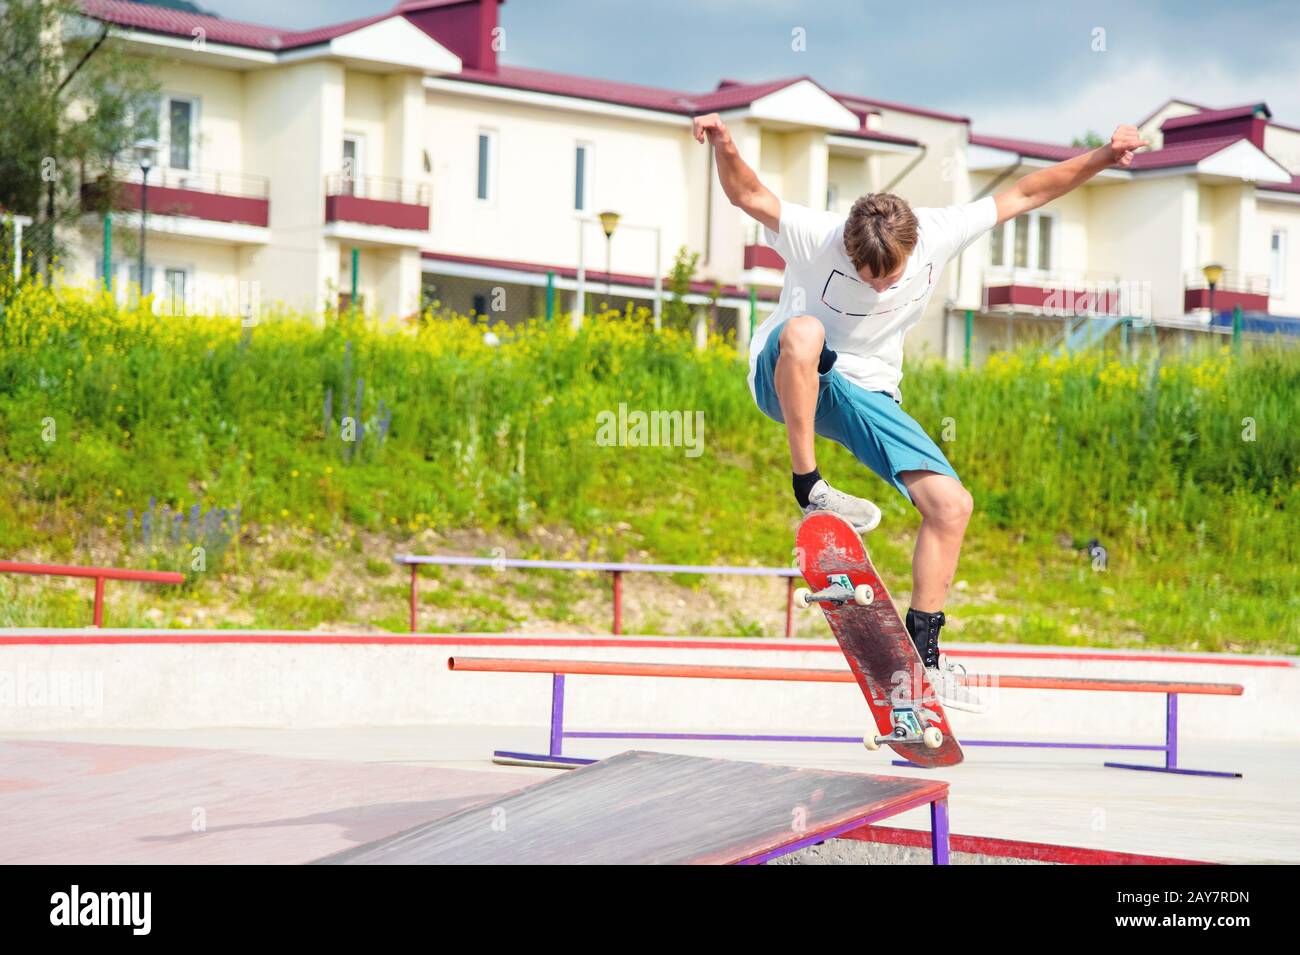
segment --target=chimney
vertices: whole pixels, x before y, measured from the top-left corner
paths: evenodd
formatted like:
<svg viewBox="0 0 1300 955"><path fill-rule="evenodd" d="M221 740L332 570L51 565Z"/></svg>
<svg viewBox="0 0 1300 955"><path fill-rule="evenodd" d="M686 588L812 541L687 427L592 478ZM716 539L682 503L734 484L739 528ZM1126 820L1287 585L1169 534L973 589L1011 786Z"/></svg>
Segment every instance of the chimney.
<svg viewBox="0 0 1300 955"><path fill-rule="evenodd" d="M496 73L498 68L493 32L499 25L498 7L505 0L406 0L393 11L402 16L461 58L464 68Z"/></svg>

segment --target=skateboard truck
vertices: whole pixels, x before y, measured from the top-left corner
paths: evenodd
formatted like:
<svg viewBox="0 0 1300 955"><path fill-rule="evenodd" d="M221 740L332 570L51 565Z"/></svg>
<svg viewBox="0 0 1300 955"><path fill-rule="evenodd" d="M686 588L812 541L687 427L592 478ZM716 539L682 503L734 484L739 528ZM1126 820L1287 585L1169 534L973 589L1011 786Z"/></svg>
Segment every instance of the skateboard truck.
<svg viewBox="0 0 1300 955"><path fill-rule="evenodd" d="M921 744L930 749L936 749L943 744L943 732L936 726L927 726L922 723L915 708L910 706L902 706L891 709L892 733L882 736L871 734L864 736L863 744L870 751L877 751L882 743L901 744Z"/></svg>
<svg viewBox="0 0 1300 955"><path fill-rule="evenodd" d="M837 606L853 603L864 606L870 605L874 600L874 592L870 584L864 583L854 586L846 575L830 575L831 586L814 592L806 588L798 588L794 594L795 604L807 608L816 603L832 604Z"/></svg>

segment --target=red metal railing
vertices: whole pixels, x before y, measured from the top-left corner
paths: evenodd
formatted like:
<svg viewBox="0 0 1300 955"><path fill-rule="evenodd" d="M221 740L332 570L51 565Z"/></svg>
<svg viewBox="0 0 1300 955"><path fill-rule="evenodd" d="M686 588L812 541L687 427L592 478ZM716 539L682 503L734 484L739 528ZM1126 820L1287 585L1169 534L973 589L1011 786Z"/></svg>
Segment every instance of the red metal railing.
<svg viewBox="0 0 1300 955"><path fill-rule="evenodd" d="M93 621L94 627L103 627L104 584L107 579L155 583L178 584L185 580L181 573L72 565L38 564L7 561L0 561L0 573L11 573L44 576L91 578L95 580L95 591Z"/></svg>
<svg viewBox="0 0 1300 955"><path fill-rule="evenodd" d="M793 637L794 609L794 581L801 574L796 568L650 564L503 558L489 558L435 555L396 555L395 563L410 565L410 632L418 632L418 565L464 566L485 567L497 570L516 568L606 572L611 574L613 605L612 633L621 635L623 601L622 574L632 572L638 572L705 575L770 576L787 578L785 637Z"/></svg>

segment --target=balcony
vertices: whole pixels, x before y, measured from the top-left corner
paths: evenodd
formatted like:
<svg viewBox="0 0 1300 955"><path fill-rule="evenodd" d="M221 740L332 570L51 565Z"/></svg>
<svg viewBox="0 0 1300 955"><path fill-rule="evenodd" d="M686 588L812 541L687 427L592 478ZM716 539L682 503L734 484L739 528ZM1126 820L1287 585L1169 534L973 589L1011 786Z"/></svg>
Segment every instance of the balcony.
<svg viewBox="0 0 1300 955"><path fill-rule="evenodd" d="M1269 309L1270 288L1268 276L1256 273L1250 273L1233 270L1225 270L1213 293L1213 310L1216 315L1232 311L1239 306L1243 312L1267 313ZM1202 274L1196 271L1184 277L1184 313L1204 312L1207 317L1211 304L1210 290Z"/></svg>
<svg viewBox="0 0 1300 955"><path fill-rule="evenodd" d="M746 271L757 268L764 268L779 271L783 271L785 267L784 259L772 248L764 244L752 243L744 246L744 267Z"/></svg>
<svg viewBox="0 0 1300 955"><path fill-rule="evenodd" d="M269 184L264 177L220 171L197 171L153 169L148 177L148 212L150 216L169 216L266 228L269 221ZM137 212L141 210L143 189L139 169L134 169L127 175L101 174L83 184L83 197L99 205L105 189L112 185L111 208L122 211Z"/></svg>
<svg viewBox="0 0 1300 955"><path fill-rule="evenodd" d="M345 224L411 233L426 233L429 228L430 196L428 184L386 177L352 177L338 173L327 176L325 182L325 218L327 225L340 226L328 231L341 235L355 231L347 229ZM373 231L370 237L383 241L385 231ZM407 240L415 240L409 234Z"/></svg>
<svg viewBox="0 0 1300 955"><path fill-rule="evenodd" d="M1092 316L1140 317L1149 316L1151 309L1151 290L1149 282L1123 279L1111 273L1064 272L999 268L986 269L983 278L983 311L1049 317Z"/></svg>

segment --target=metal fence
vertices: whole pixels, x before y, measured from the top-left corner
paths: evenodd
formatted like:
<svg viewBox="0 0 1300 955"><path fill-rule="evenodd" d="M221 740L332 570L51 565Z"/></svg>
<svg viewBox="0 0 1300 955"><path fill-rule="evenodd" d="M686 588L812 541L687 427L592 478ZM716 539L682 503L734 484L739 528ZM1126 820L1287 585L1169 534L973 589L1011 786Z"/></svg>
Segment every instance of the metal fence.
<svg viewBox="0 0 1300 955"><path fill-rule="evenodd" d="M0 288L11 290L26 278L36 275L51 278L58 265L59 248L54 231L49 223L33 222L31 218L7 213L0 213Z"/></svg>
<svg viewBox="0 0 1300 955"><path fill-rule="evenodd" d="M490 323L503 322L509 325L518 325L530 319L548 317L547 289L542 276L537 285L462 276L425 273L422 284L422 308L431 311L436 319L454 314L486 318ZM664 306L662 325L696 333L702 344L710 334L735 340L740 329L742 313L748 315L748 305L725 304L697 294L690 297L688 314L677 318L677 310ZM653 291L647 287L643 295L628 295L617 289L611 292L600 282L587 284L584 307L587 320L614 314L652 326L654 304ZM571 321L576 294L573 289L556 287L551 295L550 318L556 321Z"/></svg>

